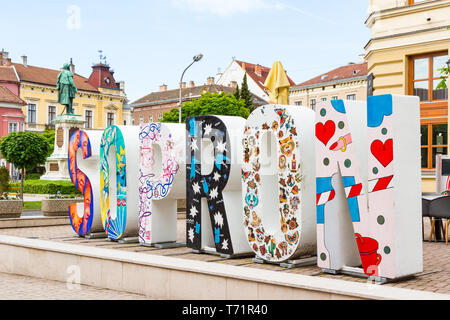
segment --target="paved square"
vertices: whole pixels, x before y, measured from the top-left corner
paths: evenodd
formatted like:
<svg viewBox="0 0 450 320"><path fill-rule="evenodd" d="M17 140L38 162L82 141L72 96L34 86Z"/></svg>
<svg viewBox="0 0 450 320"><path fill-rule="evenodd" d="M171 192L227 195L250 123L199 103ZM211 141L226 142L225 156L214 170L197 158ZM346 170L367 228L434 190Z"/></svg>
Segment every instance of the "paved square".
<svg viewBox="0 0 450 320"><path fill-rule="evenodd" d="M281 272L291 273L360 282L366 282L366 279L345 275L331 275L322 273L320 268L316 266L299 267L292 269L287 269L274 265L253 263L251 257L232 259L226 259L218 256L206 254L193 254L190 249L183 247L168 249L161 249L139 246L139 244L121 244L103 239L95 239L89 240L76 237L70 225L60 226L25 228L0 229L0 234L27 238L31 238L105 248L113 250L122 250L146 254L170 256L181 258L236 265L251 268L266 269ZM423 258L424 272L404 281L384 284L384 286L389 286L434 292L446 294L450 294L450 246L442 242L438 243L425 241L423 245L424 253ZM78 293L64 290L66 284L53 281L43 281L31 278L0 274L0 283L5 280L3 288L0 285L0 296L14 289L23 290L29 292L35 290L31 284L36 283L37 290L42 291L47 286L60 294L47 293L50 299L54 297L63 298L77 297L81 299L93 297L103 299L112 295L119 299L134 299L143 298L142 296L115 292L102 292L103 289L82 286L83 290ZM179 219L178 224L178 241L185 242L185 220ZM429 222L425 219L425 240L429 234ZM30 293L30 298L35 297ZM9 298L15 295L8 295Z"/></svg>

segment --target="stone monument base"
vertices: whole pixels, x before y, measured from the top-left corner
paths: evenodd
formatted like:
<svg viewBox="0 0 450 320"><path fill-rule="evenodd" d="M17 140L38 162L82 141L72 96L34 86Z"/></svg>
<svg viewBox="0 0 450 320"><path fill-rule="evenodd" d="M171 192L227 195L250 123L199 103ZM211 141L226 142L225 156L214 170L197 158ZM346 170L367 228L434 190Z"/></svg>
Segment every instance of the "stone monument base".
<svg viewBox="0 0 450 320"><path fill-rule="evenodd" d="M55 124L55 146L53 154L48 158L45 164L46 173L41 178L41 180L61 180L70 181L70 178L68 170L68 151L69 139L73 132L84 127L85 121L81 115L66 115L57 116L53 123Z"/></svg>

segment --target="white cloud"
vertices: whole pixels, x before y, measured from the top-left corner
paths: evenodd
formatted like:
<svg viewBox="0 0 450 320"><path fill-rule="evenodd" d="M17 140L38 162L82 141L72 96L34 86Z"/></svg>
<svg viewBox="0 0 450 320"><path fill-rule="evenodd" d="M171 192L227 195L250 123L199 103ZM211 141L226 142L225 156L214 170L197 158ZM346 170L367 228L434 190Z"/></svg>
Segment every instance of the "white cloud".
<svg viewBox="0 0 450 320"><path fill-rule="evenodd" d="M269 5L265 0L173 0L172 2L175 7L180 8L187 8L193 11L204 13L216 14L224 16L229 15L236 13L245 13L254 10L262 9L273 8L273 5Z"/></svg>

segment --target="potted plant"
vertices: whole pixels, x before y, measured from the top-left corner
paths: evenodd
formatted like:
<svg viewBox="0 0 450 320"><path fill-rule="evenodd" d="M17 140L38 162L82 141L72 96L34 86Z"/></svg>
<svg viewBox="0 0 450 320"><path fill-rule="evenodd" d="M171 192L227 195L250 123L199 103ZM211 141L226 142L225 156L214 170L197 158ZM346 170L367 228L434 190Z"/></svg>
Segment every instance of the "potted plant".
<svg viewBox="0 0 450 320"><path fill-rule="evenodd" d="M7 192L5 192L1 194L0 199L0 219L5 218L18 218L21 216L23 208L23 202L18 196L12 197L10 197Z"/></svg>
<svg viewBox="0 0 450 320"><path fill-rule="evenodd" d="M83 202L83 198L78 198L74 195L63 195L58 191L56 195L48 196L47 198L42 200L42 205L41 210L44 216L68 216L68 209L69 205L75 203L79 202Z"/></svg>
<svg viewBox="0 0 450 320"><path fill-rule="evenodd" d="M18 218L21 216L23 208L23 201L19 198L17 196L13 197L9 196L8 192L9 190L9 171L6 167L2 166L0 169L0 218Z"/></svg>

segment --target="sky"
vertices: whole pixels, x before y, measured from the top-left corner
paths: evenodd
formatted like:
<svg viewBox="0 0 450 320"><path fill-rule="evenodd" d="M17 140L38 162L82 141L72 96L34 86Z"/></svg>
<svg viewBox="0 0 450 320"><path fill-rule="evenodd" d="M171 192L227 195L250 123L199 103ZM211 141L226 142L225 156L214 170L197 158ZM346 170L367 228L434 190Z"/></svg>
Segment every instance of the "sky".
<svg viewBox="0 0 450 320"><path fill-rule="evenodd" d="M277 60L281 61L290 76L297 84L350 62L358 62L371 35L364 23L367 16L368 0L324 0L320 1L300 0L132 0L125 1L106 0L24 0L22 1L2 1L0 13L0 47L9 52L13 62L21 62L21 55L27 55L29 65L58 69L72 58L76 67L76 73L89 78L92 64L100 61L98 50L102 50L106 60L114 70L116 81L125 81L125 89L130 102L159 89L159 85L166 84L170 90L177 88L182 72L192 61L192 57L199 53L204 55L203 59L192 66L186 73L183 81L203 84L209 76L216 76L219 68L222 72L229 66L233 58L269 67Z"/></svg>

